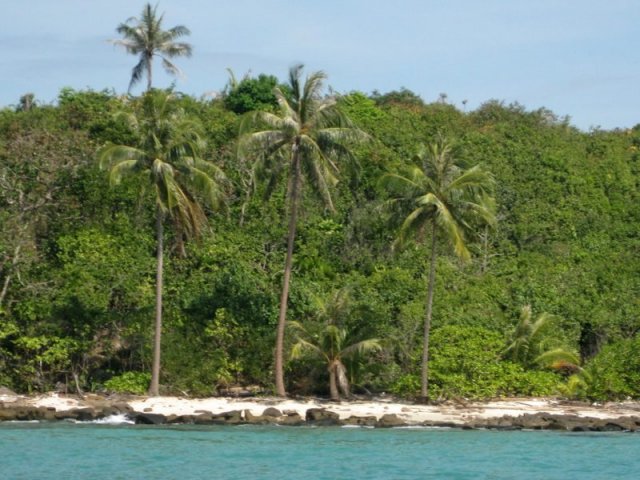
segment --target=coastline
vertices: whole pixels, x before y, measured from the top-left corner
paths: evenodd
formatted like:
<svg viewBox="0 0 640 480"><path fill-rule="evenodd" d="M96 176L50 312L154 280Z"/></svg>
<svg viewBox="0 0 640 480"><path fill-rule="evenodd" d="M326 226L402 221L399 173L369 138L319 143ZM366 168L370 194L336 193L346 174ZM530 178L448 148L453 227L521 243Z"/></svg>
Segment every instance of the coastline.
<svg viewBox="0 0 640 480"><path fill-rule="evenodd" d="M482 402L447 402L437 405L419 405L382 397L371 400L355 400L335 402L319 399L284 399L265 397L238 398L234 397L187 398L181 397L140 397L130 396L104 397L90 394L82 397L50 393L31 397L15 395L0 395L0 421L15 420L40 420L47 421L66 420L89 421L122 414L132 423L147 424L219 424L340 425L383 427L427 426L431 427L513 429L544 429L574 431L640 431L640 402L610 402L602 405L543 398L515 398Z"/></svg>

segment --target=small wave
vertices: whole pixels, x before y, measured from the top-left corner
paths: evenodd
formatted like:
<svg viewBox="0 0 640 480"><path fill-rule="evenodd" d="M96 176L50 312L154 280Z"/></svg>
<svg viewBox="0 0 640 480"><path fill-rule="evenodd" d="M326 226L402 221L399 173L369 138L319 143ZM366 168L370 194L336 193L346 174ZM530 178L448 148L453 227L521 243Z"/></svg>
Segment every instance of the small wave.
<svg viewBox="0 0 640 480"><path fill-rule="evenodd" d="M109 416L103 418L87 422L81 422L84 423L98 424L109 425L134 424L136 423L129 418L126 414L117 414Z"/></svg>

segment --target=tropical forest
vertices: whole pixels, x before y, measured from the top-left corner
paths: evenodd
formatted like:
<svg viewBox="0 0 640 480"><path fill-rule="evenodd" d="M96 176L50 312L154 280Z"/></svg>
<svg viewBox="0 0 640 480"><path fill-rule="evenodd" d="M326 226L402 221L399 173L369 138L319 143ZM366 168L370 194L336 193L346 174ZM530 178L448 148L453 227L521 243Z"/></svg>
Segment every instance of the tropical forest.
<svg viewBox="0 0 640 480"><path fill-rule="evenodd" d="M480 399L523 396L547 396L596 401L640 397L640 124L631 129L582 131L549 110L489 99L474 110L450 103L445 93L430 103L404 87L388 92L332 91L329 73L296 63L280 77L231 71L218 95L195 97L154 82L155 68L174 73L191 52L187 27L165 25L159 12L150 6L115 29L113 44L132 60L131 85L143 90L136 94L61 87L56 103L46 105L28 93L0 111L0 385L27 394L47 391L215 396L239 390L261 394L339 398L384 394L410 400Z"/></svg>

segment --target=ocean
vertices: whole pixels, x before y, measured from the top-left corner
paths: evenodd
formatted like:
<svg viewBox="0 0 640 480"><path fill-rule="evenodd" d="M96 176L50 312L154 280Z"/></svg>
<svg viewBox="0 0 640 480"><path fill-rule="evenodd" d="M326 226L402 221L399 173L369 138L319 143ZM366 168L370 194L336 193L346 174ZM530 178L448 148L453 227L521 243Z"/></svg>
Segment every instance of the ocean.
<svg viewBox="0 0 640 480"><path fill-rule="evenodd" d="M58 423L0 423L0 479L232 479L481 479L640 479L640 433L564 433L544 431L480 431L415 428L380 429L325 427L222 426L150 426Z"/></svg>

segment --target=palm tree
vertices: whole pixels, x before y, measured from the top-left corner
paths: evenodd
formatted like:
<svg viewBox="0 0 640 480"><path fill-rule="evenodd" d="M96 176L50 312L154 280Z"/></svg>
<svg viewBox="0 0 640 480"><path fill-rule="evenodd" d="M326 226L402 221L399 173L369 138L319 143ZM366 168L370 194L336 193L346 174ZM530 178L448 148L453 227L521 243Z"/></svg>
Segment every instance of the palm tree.
<svg viewBox="0 0 640 480"><path fill-rule="evenodd" d="M441 235L452 246L456 255L463 260L467 260L471 257L466 245L465 232L473 231L479 223L495 224L495 216L488 198L493 182L491 175L480 167L476 166L465 171L456 164L452 154L451 145L443 138L439 136L436 141L421 149L415 159L419 164L412 167L404 175L396 174L388 174L383 177L383 182L392 194L392 202L401 202L408 203L411 210L401 226L394 247L401 247L412 235L421 239L426 231L431 234L430 259L425 314L421 377L421 401L428 402L428 382L429 342L436 271L437 241Z"/></svg>
<svg viewBox="0 0 640 480"><path fill-rule="evenodd" d="M303 177L318 195L329 210L333 210L330 187L337 183L338 166L334 161L350 156L348 146L351 142L363 139L365 135L353 126L337 107L335 97L321 97L322 82L326 77L323 72L312 72L302 84L301 79L303 65L296 65L290 69L288 91L276 86L274 90L279 107L279 114L260 111L252 112L243 119L238 151L241 159L255 161L252 171L252 187L258 179L267 178L266 196L270 195L282 176L286 173L289 220L286 256L275 347L275 383L277 396L286 396L283 369L283 351L286 315L299 204L302 197Z"/></svg>
<svg viewBox="0 0 640 480"><path fill-rule="evenodd" d="M296 342L292 348L291 359L299 359L307 352L312 354L326 363L329 375L329 383L331 400L340 401L340 390L345 397L349 397L349 384L343 360L355 356L382 349L378 339L369 339L347 344L348 334L347 330L338 325L341 319L348 310L350 301L349 290L345 288L334 292L327 302L316 296L317 315L324 322L324 326L318 335L313 335L298 322L292 321L288 323L298 331Z"/></svg>
<svg viewBox="0 0 640 480"><path fill-rule="evenodd" d="M528 368L537 367L549 368L570 373L575 373L580 370L579 364L580 360L577 354L564 346L550 330L553 325L559 321L558 317L545 312L533 320L531 305L527 305L521 308L520 318L509 339L508 344L503 353L503 358L519 363Z"/></svg>
<svg viewBox="0 0 640 480"><path fill-rule="evenodd" d="M155 192L156 204L155 208L157 252L155 329L150 394L158 396L160 367L160 353L162 321L163 259L164 220L169 217L175 225L179 225L179 234L190 237L197 236L206 222L206 217L199 200L204 200L215 210L223 205L225 177L219 168L199 157L205 145L198 132L198 125L184 115L175 102L171 94L163 91L152 90L145 93L138 105L139 109L135 114L126 116L138 138L137 146L130 146L109 144L99 150L98 155L101 168L109 168L111 184L117 184L125 174L141 175L147 178ZM196 192L200 194L201 198L195 197Z"/></svg>
<svg viewBox="0 0 640 480"><path fill-rule="evenodd" d="M190 34L190 30L184 26L180 25L165 31L162 27L162 21L165 14L157 15L157 5L153 8L148 2L144 7L140 18L131 17L117 27L116 31L125 38L112 40L111 43L124 47L127 52L134 55L139 55L139 61L133 69L128 91L140 81L145 73L147 77L147 90L152 89L153 68L153 57L159 57L166 72L172 75L178 75L182 73L169 59L180 56L190 57L192 53L192 47L189 43L175 42L176 39Z"/></svg>

